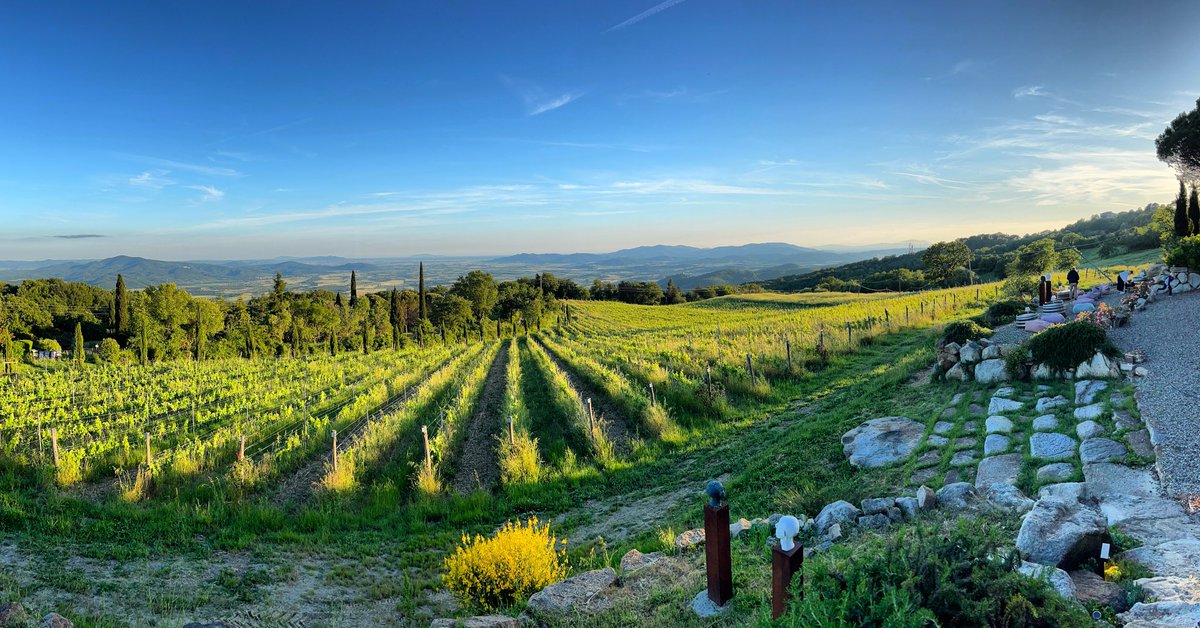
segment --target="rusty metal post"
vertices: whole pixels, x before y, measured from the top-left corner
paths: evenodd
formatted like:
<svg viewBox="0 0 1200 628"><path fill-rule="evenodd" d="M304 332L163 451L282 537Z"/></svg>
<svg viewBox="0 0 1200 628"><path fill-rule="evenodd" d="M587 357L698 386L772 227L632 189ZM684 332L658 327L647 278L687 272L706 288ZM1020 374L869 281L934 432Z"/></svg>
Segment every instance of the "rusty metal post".
<svg viewBox="0 0 1200 628"><path fill-rule="evenodd" d="M716 508L706 503L704 509L705 529L706 533L705 542L708 598L718 606L724 606L733 596L729 521L730 521L728 504L723 504Z"/></svg>
<svg viewBox="0 0 1200 628"><path fill-rule="evenodd" d="M789 591L794 576L798 573L802 586L803 580L802 570L804 554L802 545L796 545L790 550L786 551L776 544L772 551L772 619L778 619L784 612L788 602L792 597Z"/></svg>

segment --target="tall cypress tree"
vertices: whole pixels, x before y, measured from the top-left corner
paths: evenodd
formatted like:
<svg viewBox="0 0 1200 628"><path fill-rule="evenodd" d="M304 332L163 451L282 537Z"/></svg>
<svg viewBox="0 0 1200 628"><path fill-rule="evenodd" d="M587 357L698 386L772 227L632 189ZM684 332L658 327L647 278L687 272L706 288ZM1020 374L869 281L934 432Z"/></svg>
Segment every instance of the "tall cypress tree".
<svg viewBox="0 0 1200 628"><path fill-rule="evenodd" d="M1176 204L1174 216L1174 232L1176 236L1181 237L1188 235L1189 229L1189 220L1187 214L1187 207L1188 201L1186 189L1184 183L1181 178L1179 185L1180 185L1179 194L1176 200Z"/></svg>
<svg viewBox="0 0 1200 628"><path fill-rule="evenodd" d="M1191 229L1189 235L1200 235L1200 200L1195 186L1193 186L1190 197L1188 215Z"/></svg>
<svg viewBox="0 0 1200 628"><path fill-rule="evenodd" d="M358 296L356 276L356 271L352 270L352 273L350 283L350 306L353 307L357 304L358 300Z"/></svg>
<svg viewBox="0 0 1200 628"><path fill-rule="evenodd" d="M80 366L84 364L84 339L82 331L81 323L77 322L75 327L72 351L75 364Z"/></svg>
<svg viewBox="0 0 1200 628"><path fill-rule="evenodd" d="M419 320L422 321L426 320L427 316L426 305L426 296L424 275L423 266L423 262L420 262L419 267Z"/></svg>
<svg viewBox="0 0 1200 628"><path fill-rule="evenodd" d="M129 322L129 297L125 282L122 275L118 274L116 285L114 291L114 298L111 319L114 335L123 336L128 333Z"/></svg>

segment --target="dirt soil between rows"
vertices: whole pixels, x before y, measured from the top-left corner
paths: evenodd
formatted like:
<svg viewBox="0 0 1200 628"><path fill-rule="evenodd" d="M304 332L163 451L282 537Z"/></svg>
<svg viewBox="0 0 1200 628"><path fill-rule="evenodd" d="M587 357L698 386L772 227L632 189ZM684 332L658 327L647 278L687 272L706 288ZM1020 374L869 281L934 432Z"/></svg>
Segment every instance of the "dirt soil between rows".
<svg viewBox="0 0 1200 628"><path fill-rule="evenodd" d="M452 483L455 490L460 493L468 493L477 488L490 489L499 483L500 472L497 448L497 438L503 426L502 412L506 387L506 374L509 346L504 344L497 353L489 369L482 393L470 419Z"/></svg>

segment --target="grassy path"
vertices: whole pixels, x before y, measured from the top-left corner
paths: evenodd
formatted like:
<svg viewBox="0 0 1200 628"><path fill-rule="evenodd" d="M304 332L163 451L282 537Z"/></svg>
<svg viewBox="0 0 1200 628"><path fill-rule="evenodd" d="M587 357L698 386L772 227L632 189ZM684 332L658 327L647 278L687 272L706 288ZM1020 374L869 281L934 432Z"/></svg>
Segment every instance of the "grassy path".
<svg viewBox="0 0 1200 628"><path fill-rule="evenodd" d="M456 461L456 467L451 485L458 493L467 493L477 488L490 489L498 483L500 475L496 438L503 424L502 409L506 384L506 368L508 360L509 344L503 343L489 369L481 398L476 404L468 425L461 450Z"/></svg>

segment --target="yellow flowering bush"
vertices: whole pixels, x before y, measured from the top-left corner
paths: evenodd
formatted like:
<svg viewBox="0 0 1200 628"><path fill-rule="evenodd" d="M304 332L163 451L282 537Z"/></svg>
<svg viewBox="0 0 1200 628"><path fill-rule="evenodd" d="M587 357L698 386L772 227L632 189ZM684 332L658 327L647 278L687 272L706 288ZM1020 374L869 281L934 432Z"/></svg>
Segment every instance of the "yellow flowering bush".
<svg viewBox="0 0 1200 628"><path fill-rule="evenodd" d="M560 542L550 533L548 524L541 524L535 516L524 523L508 522L490 538L463 535L461 544L444 562L443 584L465 604L489 611L509 606L539 590L564 578L567 572L565 539Z"/></svg>
<svg viewBox="0 0 1200 628"><path fill-rule="evenodd" d="M1122 574L1120 568L1117 563L1111 562L1104 568L1104 579L1111 582L1119 580Z"/></svg>

